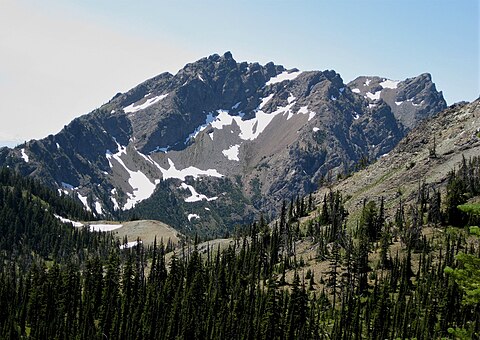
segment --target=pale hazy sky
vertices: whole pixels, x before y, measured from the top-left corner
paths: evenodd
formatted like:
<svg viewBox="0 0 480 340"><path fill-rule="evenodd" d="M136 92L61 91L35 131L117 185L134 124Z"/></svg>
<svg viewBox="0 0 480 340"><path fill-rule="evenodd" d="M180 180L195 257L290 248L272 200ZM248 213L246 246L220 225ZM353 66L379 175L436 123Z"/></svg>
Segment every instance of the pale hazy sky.
<svg viewBox="0 0 480 340"><path fill-rule="evenodd" d="M272 61L290 68L296 67L302 70L336 69L346 83L360 75L375 75L400 80L428 71L449 104L462 100L472 101L479 96L479 0L382 0L292 1L273 0L215 1L175 0L167 1L139 0L133 1L115 0L0 0L0 145L10 141L23 141L56 133L75 117L87 113L106 102L117 92L124 92L145 80L165 71L175 73L187 63L215 53L231 51L236 60L265 63Z"/></svg>

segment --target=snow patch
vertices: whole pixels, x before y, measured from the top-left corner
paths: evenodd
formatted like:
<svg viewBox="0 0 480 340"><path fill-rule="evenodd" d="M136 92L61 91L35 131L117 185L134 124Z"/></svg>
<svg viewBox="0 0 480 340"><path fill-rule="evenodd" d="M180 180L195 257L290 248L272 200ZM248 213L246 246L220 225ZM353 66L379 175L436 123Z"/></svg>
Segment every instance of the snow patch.
<svg viewBox="0 0 480 340"><path fill-rule="evenodd" d="M296 103L295 101L296 97L295 97L290 93L288 98L287 99L288 105L285 107L279 107L284 110L284 114L287 113L288 113L287 120L288 120L292 117L294 113L291 110L291 109L295 104ZM277 110L278 112L278 109Z"/></svg>
<svg viewBox="0 0 480 340"><path fill-rule="evenodd" d="M142 242L141 240L139 241L134 241L128 242L125 244L120 245L119 249L120 248L121 249L131 248L136 246L143 243Z"/></svg>
<svg viewBox="0 0 480 340"><path fill-rule="evenodd" d="M114 196L117 192L115 188L111 190L111 194L112 196L110 198L114 206L114 210L119 210L120 208L119 204L118 203L118 202Z"/></svg>
<svg viewBox="0 0 480 340"><path fill-rule="evenodd" d="M258 110L260 110L273 98L274 94L270 94L270 95L261 99L261 102L258 108Z"/></svg>
<svg viewBox="0 0 480 340"><path fill-rule="evenodd" d="M21 158L27 163L29 162L29 158L27 154L26 155L25 150L23 147L21 150Z"/></svg>
<svg viewBox="0 0 480 340"><path fill-rule="evenodd" d="M146 100L143 104L139 104L133 103L128 106L123 108L124 112L127 113L134 113L141 110L145 109L150 106L162 100L168 96L168 92L167 94L163 94ZM145 97L149 96L151 94L147 94Z"/></svg>
<svg viewBox="0 0 480 340"><path fill-rule="evenodd" d="M241 104L241 100L240 102L237 102L234 106L233 105L231 109L234 110L236 110L239 106Z"/></svg>
<svg viewBox="0 0 480 340"><path fill-rule="evenodd" d="M320 128L317 127L313 127L313 132L317 132L320 131Z"/></svg>
<svg viewBox="0 0 480 340"><path fill-rule="evenodd" d="M269 114L264 112L260 110L256 112L256 117L248 120L242 120L242 116L231 116L228 111L224 110L218 110L218 115L215 121L210 125L214 128L219 130L226 126L230 126L235 122L240 129L239 137L244 140L253 140L257 138L262 131L266 128L276 115L286 111L278 110ZM268 101L270 96L267 97ZM263 103L262 103L259 108L261 107Z"/></svg>
<svg viewBox="0 0 480 340"><path fill-rule="evenodd" d="M289 81L293 80L301 74L303 72L299 71L289 73L288 71L285 71L272 78L266 83L266 86L273 85L271 84L279 83L285 81Z"/></svg>
<svg viewBox="0 0 480 340"><path fill-rule="evenodd" d="M209 125L216 130L220 130L224 127L233 125L235 123L240 129L239 137L243 140L254 140L259 136L277 115L282 114L287 114L287 120L291 118L294 113L292 109L296 103L296 98L291 93L287 100L288 104L283 107L279 107L273 112L267 113L262 110L265 105L273 98L274 94L271 94L266 97L262 98L260 104L255 112L255 117L247 120L243 120L244 114L240 112L238 115L230 115L229 110L216 110L217 114L215 118L211 112L207 117L206 122L199 127L187 138L186 142L197 135L201 131L205 129ZM296 113L309 114L309 121L314 117L316 113L312 111L309 111L307 105L299 109ZM209 132L209 136L213 142L213 132Z"/></svg>
<svg viewBox="0 0 480 340"><path fill-rule="evenodd" d="M370 79L366 79L365 84L364 82L364 86L369 86L369 85L371 81Z"/></svg>
<svg viewBox="0 0 480 340"><path fill-rule="evenodd" d="M366 93L366 97L367 97L372 100L379 100L380 98L381 91L378 91L374 93L368 92Z"/></svg>
<svg viewBox="0 0 480 340"><path fill-rule="evenodd" d="M103 214L103 210L100 202L96 201L98 202L95 202L95 209L98 215L102 215Z"/></svg>
<svg viewBox="0 0 480 340"><path fill-rule="evenodd" d="M77 195L80 200L85 207L87 211L91 211L91 209L88 204L87 196L83 196L79 193L77 191Z"/></svg>
<svg viewBox="0 0 480 340"><path fill-rule="evenodd" d="M288 99L287 97L287 102L290 104L295 101L296 97L294 96L290 93Z"/></svg>
<svg viewBox="0 0 480 340"><path fill-rule="evenodd" d="M419 104L417 104L413 102L414 98L413 98L406 100L412 104L412 105L416 107L421 106L419 105L423 103L423 99L422 102Z"/></svg>
<svg viewBox="0 0 480 340"><path fill-rule="evenodd" d="M384 81L379 84L379 85L383 87L383 88L396 89L400 81L395 81L387 79L384 80Z"/></svg>
<svg viewBox="0 0 480 340"><path fill-rule="evenodd" d="M212 113L208 113L207 117L206 118L205 123L196 128L186 139L184 143L185 144L187 144L191 139L195 139L200 132L204 130L207 126L215 120L215 118Z"/></svg>
<svg viewBox="0 0 480 340"><path fill-rule="evenodd" d="M361 92L360 89L356 88L355 88L351 90L353 93L360 93Z"/></svg>
<svg viewBox="0 0 480 340"><path fill-rule="evenodd" d="M195 202L204 200L211 201L218 199L218 197L212 197L210 198L205 195L201 194L198 193L193 186L182 183L180 187L181 188L190 191L191 195L190 197L185 198L185 202L192 203L190 202Z"/></svg>
<svg viewBox="0 0 480 340"><path fill-rule="evenodd" d="M60 149L60 147L59 143L56 143L57 150L58 149Z"/></svg>
<svg viewBox="0 0 480 340"><path fill-rule="evenodd" d="M61 196L62 194L67 195L70 193L66 190L62 189L57 189L60 196Z"/></svg>
<svg viewBox="0 0 480 340"><path fill-rule="evenodd" d="M124 226L121 224L90 224L89 227L91 231L95 231L106 232L112 231L120 228Z"/></svg>
<svg viewBox="0 0 480 340"><path fill-rule="evenodd" d="M211 127L216 128L214 129L220 130L225 126L233 125L232 124L235 119L236 118L240 118L239 121L242 118L229 115L229 111L225 110L217 110L217 115L213 121L211 123Z"/></svg>
<svg viewBox="0 0 480 340"><path fill-rule="evenodd" d="M128 181L133 190L133 193L127 193L128 197L127 201L123 207L123 209L130 209L134 207L137 203L151 196L155 189L157 183L152 183L148 177L144 173L139 170L135 171L130 170L125 164L121 158L122 154L127 154L126 148L117 143L119 151L115 154L113 154L107 150L106 156L111 168L112 166L111 159L115 159L127 172L129 176ZM141 155L143 154L137 152Z"/></svg>
<svg viewBox="0 0 480 340"><path fill-rule="evenodd" d="M197 219L200 219L200 216L197 214L189 214L187 217L190 222L193 218Z"/></svg>
<svg viewBox="0 0 480 340"><path fill-rule="evenodd" d="M65 218L55 214L53 215L63 223L70 223L75 227L83 227L84 225L82 223Z"/></svg>
<svg viewBox="0 0 480 340"><path fill-rule="evenodd" d="M168 150L172 147L170 146L163 147L157 146L154 150L150 151L149 154L157 152L161 152L166 153L168 152Z"/></svg>
<svg viewBox="0 0 480 340"><path fill-rule="evenodd" d="M398 102L396 101L395 100L395 104L398 106L402 104L404 102L402 101Z"/></svg>
<svg viewBox="0 0 480 340"><path fill-rule="evenodd" d="M239 161L239 156L238 158L240 144L239 146L238 144L236 145L231 145L229 149L225 150L222 151L223 155L224 155L230 160Z"/></svg>
<svg viewBox="0 0 480 340"><path fill-rule="evenodd" d="M169 169L164 169L158 165L155 161L154 164L162 173L163 179L175 178L184 181L187 176L191 176L196 179L200 176L211 176L220 178L224 176L215 169L202 170L195 167L191 166L182 170L176 169L175 165L172 160L168 157Z"/></svg>
<svg viewBox="0 0 480 340"><path fill-rule="evenodd" d="M300 114L305 114L309 113L308 108L308 106L302 106L298 111L297 113Z"/></svg>
<svg viewBox="0 0 480 340"><path fill-rule="evenodd" d="M309 116L308 121L309 121L314 117L316 113L312 111L308 110L308 106L302 106L297 112L297 114L309 114Z"/></svg>

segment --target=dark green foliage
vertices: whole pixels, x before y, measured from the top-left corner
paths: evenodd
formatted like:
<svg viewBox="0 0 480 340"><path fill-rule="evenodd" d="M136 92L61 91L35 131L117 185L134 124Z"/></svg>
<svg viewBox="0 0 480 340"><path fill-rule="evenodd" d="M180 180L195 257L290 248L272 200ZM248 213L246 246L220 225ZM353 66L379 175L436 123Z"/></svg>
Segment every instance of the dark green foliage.
<svg viewBox="0 0 480 340"><path fill-rule="evenodd" d="M369 242L375 242L379 237L381 229L382 229L381 220L375 201L371 201L364 205L360 221L360 228L364 228L367 237Z"/></svg>
<svg viewBox="0 0 480 340"><path fill-rule="evenodd" d="M434 263L431 254L421 254L419 273L413 285L409 256L394 260L390 273L377 280L370 286L358 286L358 291L350 287L338 277L334 296L328 297L325 292L309 293L299 272L295 273L293 281L287 290L280 288L277 276L268 264L262 260L272 248L264 248L266 234L251 236L251 241L244 239L220 253L210 249L202 257L198 249L185 250L181 258L172 257L169 273L165 269L163 246L145 249L140 246L120 253L113 251L107 259L93 257L80 267L72 263L46 267L40 262L24 275L12 273L11 268L4 267L0 275L0 302L9 308L0 310L2 338L21 336L34 338L129 339L142 338L177 339L310 339L327 337L335 339L348 338L437 338L448 335L449 326L470 327L476 316L472 308L460 304L462 293L443 272L444 260ZM453 239L445 246L449 254L457 250L458 239ZM145 277L143 270L148 255L151 272ZM333 261L341 262L338 255L333 255Z"/></svg>
<svg viewBox="0 0 480 340"><path fill-rule="evenodd" d="M60 262L70 258L84 258L86 253L99 251L113 245L113 238L105 234L84 232L82 228L74 228L61 222L55 215L77 220L93 220L91 213L85 211L82 205L69 197L61 196L56 192L43 186L31 179L24 178L4 167L0 172L0 254L6 256L20 254L27 264L31 259L26 258L38 255L45 258L53 258Z"/></svg>
<svg viewBox="0 0 480 340"><path fill-rule="evenodd" d="M227 178L204 178L200 181L192 181L187 176L186 183L195 187L198 192L210 197L214 197L222 193L222 199L209 201L203 200L195 202L187 202L175 195L176 191L185 191L185 198L190 196L190 191L179 188L180 181L173 179L163 180L157 186L150 199L140 202L132 209L121 213L120 217L126 220L136 218L159 220L170 225L178 226L179 231L192 237L196 234L202 239L210 239L223 237L234 232L235 226L253 221L253 213L249 214L251 202L243 195L240 185ZM202 218L189 221L187 217L191 213L197 213ZM209 209L208 214L205 214L205 209Z"/></svg>
<svg viewBox="0 0 480 340"><path fill-rule="evenodd" d="M44 211L56 209L49 201L25 188L18 190L14 184L2 187L1 210L6 221L13 221L13 230L4 224L3 244L0 268L0 338L65 339L360 339L393 339L400 338L435 339L449 336L450 332L478 337L480 322L477 295L470 294L472 281L468 265L479 257L478 244L468 244L462 229L448 234L433 247L420 235L426 215L432 215L432 223L440 223L434 212L439 207L429 197L428 186L419 185L418 202L407 209L400 202L394 222L386 220L383 199L366 202L354 236L347 232L345 225L348 214L344 207L341 194L332 192L325 196L318 219L308 225L307 236L317 248L318 258L330 262L328 273L302 272L303 259L297 259L296 241L305 238L300 230L299 219L310 210L311 203L298 198L284 204L278 222L269 227L263 219L244 228L231 245L222 251L195 245L179 250L166 264L165 245L139 246L121 251L108 234L84 232L62 224ZM402 251L393 256L388 249L394 234L406 239ZM380 271L376 271L369 258L372 251L378 251ZM456 267L454 278L444 272L445 266ZM76 217L74 210L64 210L64 216ZM472 303L462 303L467 295L473 297ZM476 215L476 208L467 208L470 214ZM467 188L462 194L474 192Z"/></svg>
<svg viewBox="0 0 480 340"><path fill-rule="evenodd" d="M342 232L342 228L347 217L348 213L343 204L343 200L342 195L338 192L334 192L330 191L327 195L324 196L321 212L315 231L317 234L320 230L320 226L328 226L327 233L326 237L328 242L331 242L338 239L338 237Z"/></svg>
<svg viewBox="0 0 480 340"><path fill-rule="evenodd" d="M447 187L446 204L446 222L451 225L456 226L463 226L468 222L466 213L463 212L456 207L465 203L466 203L469 198L480 194L480 157L474 157L468 161L464 158L458 171L452 170L449 174Z"/></svg>

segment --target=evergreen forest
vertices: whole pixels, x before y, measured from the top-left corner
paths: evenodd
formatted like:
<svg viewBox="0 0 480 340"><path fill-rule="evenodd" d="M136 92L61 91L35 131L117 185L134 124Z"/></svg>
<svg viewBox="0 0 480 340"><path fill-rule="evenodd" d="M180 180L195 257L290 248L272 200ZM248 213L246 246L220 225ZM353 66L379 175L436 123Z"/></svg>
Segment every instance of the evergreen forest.
<svg viewBox="0 0 480 340"><path fill-rule="evenodd" d="M256 222L237 230L229 247L200 247L197 237L171 251L168 240L122 249L121 244L111 233L93 232L61 222L56 215L75 220L91 220L95 218L77 202L5 168L0 170L0 338L7 339L441 339L474 339L480 337L480 233L478 227L480 220L480 158L466 159L449 173L444 191L427 183L419 183L414 203L396 203L394 216L387 218L386 208L391 204L379 196L365 201L358 217L351 216L344 206L345 193L330 191L316 207L311 197L286 199L276 221L265 221L260 215ZM298 255L302 246L312 249L313 256L307 259ZM315 272L306 264L310 261L322 265L325 271Z"/></svg>

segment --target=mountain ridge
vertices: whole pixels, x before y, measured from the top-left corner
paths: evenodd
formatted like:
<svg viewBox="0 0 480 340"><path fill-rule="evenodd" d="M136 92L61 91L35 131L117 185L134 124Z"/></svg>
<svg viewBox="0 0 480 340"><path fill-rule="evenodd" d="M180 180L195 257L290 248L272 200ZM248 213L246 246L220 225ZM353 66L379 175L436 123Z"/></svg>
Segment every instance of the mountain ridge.
<svg viewBox="0 0 480 340"><path fill-rule="evenodd" d="M315 195L317 202L321 201L326 193L331 190L349 194L344 204L351 214L356 215L362 209L364 201L372 197L383 197L387 202L391 202L391 206L386 206L386 213L392 218L400 201L405 205L414 204L419 187L425 184L428 188L445 192L450 171L458 170L459 165L466 160L480 155L480 98L471 103L461 103L452 105L445 110L425 120L407 134L391 152L367 167L328 187L321 188Z"/></svg>
<svg viewBox="0 0 480 340"><path fill-rule="evenodd" d="M319 180L330 172L334 174L346 172L364 157L375 159L391 150L402 138L408 129L396 116L403 114L395 107L404 105L410 121L417 122L436 113L446 105L441 92L437 92L430 77L411 78L408 83L370 80L375 89L367 87L363 93L355 91L357 83L345 84L336 71L300 71L269 63L263 66L257 63L236 62L228 51L223 56L213 55L188 64L175 75L164 73L149 79L123 94L117 94L110 101L88 114L75 119L57 134L10 149L0 149L0 164L17 168L22 174L40 178L48 184L77 197L91 210L100 215L117 215L121 208L132 208L151 199L156 191L164 192L161 197L168 197L179 211L173 220L176 227L184 230L205 229L215 220L214 228L225 230L227 224L247 222L260 211L271 218L282 200L311 192L317 188ZM167 216L152 216L154 201L148 211L143 211L142 217L159 219L172 224ZM407 92L406 104L391 104L391 98L399 98ZM207 215L214 210L222 212L216 217ZM197 214L202 218L188 219L189 214ZM231 210L232 196L237 204Z"/></svg>

